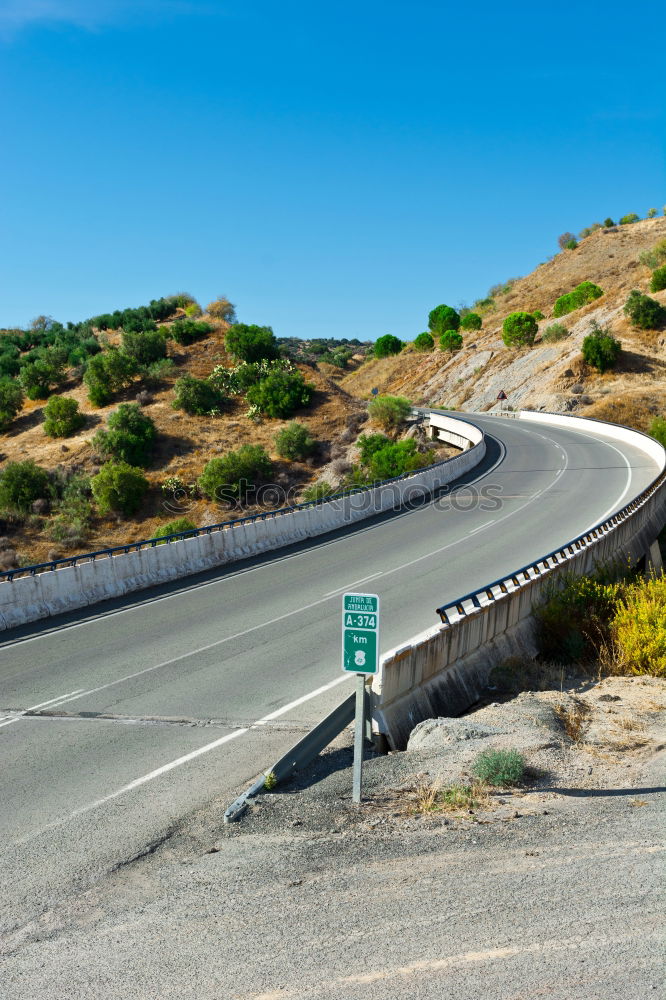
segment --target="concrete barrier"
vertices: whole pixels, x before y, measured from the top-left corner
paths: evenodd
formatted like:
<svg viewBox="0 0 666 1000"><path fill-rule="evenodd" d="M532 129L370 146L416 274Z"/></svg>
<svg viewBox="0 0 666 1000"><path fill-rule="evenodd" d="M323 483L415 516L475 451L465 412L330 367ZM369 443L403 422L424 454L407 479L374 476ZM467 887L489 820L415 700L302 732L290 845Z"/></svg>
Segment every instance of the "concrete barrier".
<svg viewBox="0 0 666 1000"><path fill-rule="evenodd" d="M0 583L0 629L6 629L207 570L324 534L401 506L420 495L427 496L476 467L485 456L485 440L479 428L461 418L437 415L438 438L466 449L460 454L403 478L311 507L284 513L276 512L251 522L227 526L198 536L89 561L78 561L75 565L18 577Z"/></svg>
<svg viewBox="0 0 666 1000"><path fill-rule="evenodd" d="M626 558L635 564L644 556L655 565L654 542L666 520L666 452L656 440L626 428L568 416L521 412L516 418L576 428L632 444L657 461L661 472L650 488L621 512L579 540L529 568L526 580L511 575L490 591L478 591L473 601L451 602L455 620L435 626L382 655L380 669L372 684L373 729L394 749L403 749L415 724L425 719L460 714L476 702L486 687L490 671L510 655L536 655L533 609L544 600L549 587L567 574L584 575L594 572L595 566Z"/></svg>

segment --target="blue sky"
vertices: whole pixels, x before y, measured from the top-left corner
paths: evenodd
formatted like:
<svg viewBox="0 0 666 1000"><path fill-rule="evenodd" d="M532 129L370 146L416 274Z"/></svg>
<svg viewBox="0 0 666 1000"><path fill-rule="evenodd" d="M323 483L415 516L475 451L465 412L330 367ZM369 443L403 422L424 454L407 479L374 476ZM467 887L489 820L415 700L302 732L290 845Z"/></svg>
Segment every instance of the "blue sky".
<svg viewBox="0 0 666 1000"><path fill-rule="evenodd" d="M186 289L205 303L223 292L236 303L241 320L272 325L278 336L412 337L425 328L428 311L440 302L472 301L501 279L524 274L557 250L557 235L612 216L663 206L666 196L663 48L666 19L661 3L642 4L632 13L617 2L552 5L373 0L242 0L0 0L1 274L0 326L22 325L41 312L72 321Z"/></svg>

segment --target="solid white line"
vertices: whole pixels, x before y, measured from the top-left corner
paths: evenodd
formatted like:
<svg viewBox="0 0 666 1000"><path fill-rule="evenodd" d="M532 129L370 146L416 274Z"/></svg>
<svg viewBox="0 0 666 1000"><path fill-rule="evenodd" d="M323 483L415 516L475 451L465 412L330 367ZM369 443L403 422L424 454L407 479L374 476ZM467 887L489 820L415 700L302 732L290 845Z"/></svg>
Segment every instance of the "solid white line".
<svg viewBox="0 0 666 1000"><path fill-rule="evenodd" d="M265 716L253 724L252 728L264 725L287 713L293 709L342 683L347 680L349 680L350 674L343 674L343 675L317 689L316 690L293 701L279 709Z"/></svg>
<svg viewBox="0 0 666 1000"><path fill-rule="evenodd" d="M226 735L211 743L199 748L156 769L109 794L74 810L65 817L29 834L14 843L24 844L38 836L94 809L132 790L137 788L174 769L248 732L248 728L243 728Z"/></svg>
<svg viewBox="0 0 666 1000"><path fill-rule="evenodd" d="M351 588L379 577L383 575L382 572L378 572L355 581L351 583L335 589L326 593L325 596L328 597L343 593Z"/></svg>
<svg viewBox="0 0 666 1000"><path fill-rule="evenodd" d="M493 524L494 524L496 519L487 522L468 532L468 535L472 535L478 532L483 530Z"/></svg>
<svg viewBox="0 0 666 1000"><path fill-rule="evenodd" d="M31 712L49 706L54 707L61 702L71 696L79 694L83 689L76 689L75 691L57 697L30 707L13 716L4 717L7 721L0 722L0 727L8 725L20 720L22 717Z"/></svg>
<svg viewBox="0 0 666 1000"><path fill-rule="evenodd" d="M618 448L606 441L602 442L618 453L625 463L628 471L627 482L625 488L620 496L608 509L608 510L597 519L587 528L581 533L584 534L597 525L605 521L610 514L617 509L620 509L621 504L628 492L631 486L633 472L630 464L627 458Z"/></svg>

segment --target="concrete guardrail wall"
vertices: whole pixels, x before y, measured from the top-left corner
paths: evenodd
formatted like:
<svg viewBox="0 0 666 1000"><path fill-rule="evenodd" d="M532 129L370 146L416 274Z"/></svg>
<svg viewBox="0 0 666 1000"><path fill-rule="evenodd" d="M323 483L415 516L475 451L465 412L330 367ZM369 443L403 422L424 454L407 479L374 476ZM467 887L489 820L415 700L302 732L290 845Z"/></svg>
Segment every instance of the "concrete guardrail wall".
<svg viewBox="0 0 666 1000"><path fill-rule="evenodd" d="M453 620L429 629L382 655L380 669L372 684L373 731L382 735L393 749L403 749L414 726L424 719L461 714L477 700L486 687L490 670L512 655L535 655L533 609L543 601L552 583L568 574L587 575L597 566L625 557L635 563L651 553L654 564L659 564L657 537L666 519L666 453L657 441L630 429L579 418L523 411L513 417L574 428L630 443L656 460L662 472L645 492L602 526L521 572L507 577L501 585L479 591L472 600L451 603Z"/></svg>
<svg viewBox="0 0 666 1000"><path fill-rule="evenodd" d="M24 576L0 583L0 631L29 622L79 608L260 554L338 529L430 494L476 467L485 456L485 440L479 428L459 418L437 416L438 438L467 449L460 454L403 478L318 505L234 526L227 526L207 534L94 560L78 561L76 565Z"/></svg>

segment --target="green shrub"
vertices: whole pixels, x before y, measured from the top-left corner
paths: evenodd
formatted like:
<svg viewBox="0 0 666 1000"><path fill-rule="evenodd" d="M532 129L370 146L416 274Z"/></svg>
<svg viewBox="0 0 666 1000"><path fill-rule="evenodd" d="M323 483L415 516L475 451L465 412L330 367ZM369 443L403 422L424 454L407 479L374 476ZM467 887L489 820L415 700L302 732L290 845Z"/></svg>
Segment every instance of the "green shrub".
<svg viewBox="0 0 666 1000"><path fill-rule="evenodd" d="M445 304L441 304L433 309L429 314L428 322L429 328L432 332L440 335L449 330L457 331L461 324L461 319L459 313L453 308Z"/></svg>
<svg viewBox="0 0 666 1000"><path fill-rule="evenodd" d="M91 487L89 478L82 476L73 476L64 486L60 500L57 506L57 512L49 526L49 537L66 548L74 548L82 546L85 542L89 533L90 523L92 518Z"/></svg>
<svg viewBox="0 0 666 1000"><path fill-rule="evenodd" d="M554 589L543 604L535 609L537 643L541 656L545 659L560 663L591 663L597 658L599 650L608 641L610 620L615 610L620 590L620 584L599 577L569 577L561 589Z"/></svg>
<svg viewBox="0 0 666 1000"><path fill-rule="evenodd" d="M543 313L539 310L535 310L532 314L535 319L537 322L543 320L545 317Z"/></svg>
<svg viewBox="0 0 666 1000"><path fill-rule="evenodd" d="M51 437L67 437L77 432L85 424L85 418L79 411L79 403L70 397L52 396L48 401L44 410L44 422L43 427L45 434Z"/></svg>
<svg viewBox="0 0 666 1000"><path fill-rule="evenodd" d="M0 509L4 509L23 513L27 512L34 501L48 496L50 491L48 474L46 470L39 466L32 460L28 460L21 462L8 462L0 473Z"/></svg>
<svg viewBox="0 0 666 1000"><path fill-rule="evenodd" d="M631 213L624 216L619 219L619 225L631 224L635 223L639 221L639 217L636 213Z"/></svg>
<svg viewBox="0 0 666 1000"><path fill-rule="evenodd" d="M553 310L553 316L558 317L567 314L602 296L603 292L601 288L592 282L588 281L584 281L577 286L570 292L558 298L555 303Z"/></svg>
<svg viewBox="0 0 666 1000"><path fill-rule="evenodd" d="M564 325L559 323L555 323L547 327L541 335L542 342L557 342L568 337L570 333Z"/></svg>
<svg viewBox="0 0 666 1000"><path fill-rule="evenodd" d="M367 466L375 453L390 444L390 439L384 434L379 433L375 434L364 434L359 437L357 442L357 446L359 450L361 462Z"/></svg>
<svg viewBox="0 0 666 1000"><path fill-rule="evenodd" d="M434 340L431 334L427 332L422 332L414 339L414 349L420 352L428 352L434 350Z"/></svg>
<svg viewBox="0 0 666 1000"><path fill-rule="evenodd" d="M114 511L128 515L135 513L140 507L149 484L141 469L132 466L125 462L108 462L103 466L98 474L91 479L92 494L102 515Z"/></svg>
<svg viewBox="0 0 666 1000"><path fill-rule="evenodd" d="M642 264L651 269L655 269L666 262L666 238L655 244L650 250L641 252L639 259Z"/></svg>
<svg viewBox="0 0 666 1000"><path fill-rule="evenodd" d="M403 397L386 395L376 397L368 403L368 411L372 420L388 431L394 431L405 422L412 409L410 401Z"/></svg>
<svg viewBox="0 0 666 1000"><path fill-rule="evenodd" d="M607 217L604 221L603 226L606 228L611 228L615 226L615 224L612 218L611 217Z"/></svg>
<svg viewBox="0 0 666 1000"><path fill-rule="evenodd" d="M302 502L306 503L321 500L336 493L336 489L332 485L325 481L320 481L306 487L303 491L301 496Z"/></svg>
<svg viewBox="0 0 666 1000"><path fill-rule="evenodd" d="M387 334L377 339L374 346L374 354L376 358L382 358L397 354L403 349L404 345L402 341L393 335Z"/></svg>
<svg viewBox="0 0 666 1000"><path fill-rule="evenodd" d="M460 328L464 330L479 330L482 326L482 318L478 313L470 312L463 316L460 323Z"/></svg>
<svg viewBox="0 0 666 1000"><path fill-rule="evenodd" d="M666 288L666 264L654 270L651 278L650 291L654 292L658 292Z"/></svg>
<svg viewBox="0 0 666 1000"><path fill-rule="evenodd" d="M206 336L213 331L214 327L210 324L202 321L198 322L192 319L188 318L175 320L169 328L168 336L182 346L186 346Z"/></svg>
<svg viewBox="0 0 666 1000"><path fill-rule="evenodd" d="M174 388L174 398L171 405L175 409L181 409L191 415L203 416L208 415L217 415L225 405L227 399L222 392L208 380L202 380L186 374L176 381Z"/></svg>
<svg viewBox="0 0 666 1000"><path fill-rule="evenodd" d="M645 329L661 329L666 323L666 310L659 302L636 290L632 290L624 306L624 311L634 326Z"/></svg>
<svg viewBox="0 0 666 1000"><path fill-rule="evenodd" d="M474 761L471 768L473 774L481 781L496 787L508 787L518 784L524 778L525 764L523 756L517 750L495 750L489 749L481 752Z"/></svg>
<svg viewBox="0 0 666 1000"><path fill-rule="evenodd" d="M10 343L0 343L0 377L7 376L13 377L17 375L20 369L20 353L17 347Z"/></svg>
<svg viewBox="0 0 666 1000"><path fill-rule="evenodd" d="M663 417L655 417L652 421L649 428L649 434L662 444L666 449L666 419Z"/></svg>
<svg viewBox="0 0 666 1000"><path fill-rule="evenodd" d="M137 371L137 363L134 359L112 346L106 351L91 358L88 363L84 377L84 382L88 389L88 399L94 406L102 406L110 402L114 394L130 384Z"/></svg>
<svg viewBox="0 0 666 1000"><path fill-rule="evenodd" d="M647 210L646 218L650 219L654 218L658 215L658 211L656 207L652 207Z"/></svg>
<svg viewBox="0 0 666 1000"><path fill-rule="evenodd" d="M461 349L463 344L463 336L456 330L447 330L441 334L439 340L440 348L443 350L447 350L453 352Z"/></svg>
<svg viewBox="0 0 666 1000"><path fill-rule="evenodd" d="M367 467L370 480L379 481L399 476L431 464L432 458L427 454L418 453L415 439L409 439L396 442L387 442L381 447L372 452L365 463Z"/></svg>
<svg viewBox="0 0 666 1000"><path fill-rule="evenodd" d="M171 535L178 534L190 531L196 530L196 525L189 519L185 517L179 517L159 528L155 534L154 538L165 538Z"/></svg>
<svg viewBox="0 0 666 1000"><path fill-rule="evenodd" d="M574 250L578 248L578 243L575 238L568 241L565 245L564 249L569 250Z"/></svg>
<svg viewBox="0 0 666 1000"><path fill-rule="evenodd" d="M107 424L108 429L98 431L93 438L92 444L97 451L111 459L133 466L147 466L151 460L157 433L155 425L151 418L145 415L137 403L123 403L109 416Z"/></svg>
<svg viewBox="0 0 666 1000"><path fill-rule="evenodd" d="M245 500L249 492L259 483L266 480L271 474L272 464L268 455L263 447L256 445L244 445L235 451L231 451L222 457L211 459L206 465L197 482L203 493L212 500L231 502Z"/></svg>
<svg viewBox="0 0 666 1000"><path fill-rule="evenodd" d="M22 407L24 399L23 389L18 381L9 377L5 376L0 378L0 430L4 431L8 429L16 416Z"/></svg>
<svg viewBox="0 0 666 1000"><path fill-rule="evenodd" d="M575 234L567 231L558 237L558 244L561 250L566 249L571 242L575 242Z"/></svg>
<svg viewBox="0 0 666 1000"><path fill-rule="evenodd" d="M175 364L172 358L167 357L163 357L143 367L141 373L143 382L147 385L152 386L156 386L163 382L174 370Z"/></svg>
<svg viewBox="0 0 666 1000"><path fill-rule="evenodd" d="M288 419L298 409L309 405L314 389L310 384L306 383L301 372L296 370L292 372L284 371L276 371L249 388L247 392L247 400L261 412L272 418Z"/></svg>
<svg viewBox="0 0 666 1000"><path fill-rule="evenodd" d="M584 239L595 232L603 228L602 224L598 222L594 222L591 226L583 228L579 234L579 239Z"/></svg>
<svg viewBox="0 0 666 1000"><path fill-rule="evenodd" d="M584 361L602 373L615 365L621 351L621 343L604 330L596 328L584 338L582 345L582 353Z"/></svg>
<svg viewBox="0 0 666 1000"><path fill-rule="evenodd" d="M666 576L637 581L625 587L610 624L610 630L623 672L631 674L648 674L666 678Z"/></svg>
<svg viewBox="0 0 666 1000"><path fill-rule="evenodd" d="M52 389L60 385L64 380L64 363L65 359L62 353L55 349L48 348L36 350L34 358L21 364L19 379L27 397L32 400L47 399Z"/></svg>
<svg viewBox="0 0 666 1000"><path fill-rule="evenodd" d="M292 460L302 460L311 455L316 446L316 443L307 427L296 422L292 422L279 431L275 438L275 446L279 456Z"/></svg>
<svg viewBox="0 0 666 1000"><path fill-rule="evenodd" d="M248 362L275 359L279 357L279 346L271 328L237 323L230 327L225 336L225 347L228 353L236 359Z"/></svg>
<svg viewBox="0 0 666 1000"><path fill-rule="evenodd" d="M504 344L508 347L513 347L532 346L538 330L538 325L532 314L518 311L511 314L504 319L502 330L502 337Z"/></svg>
<svg viewBox="0 0 666 1000"><path fill-rule="evenodd" d="M214 318L232 324L236 321L235 307L226 297L221 295L215 300L210 303L206 306L205 312Z"/></svg>
<svg viewBox="0 0 666 1000"><path fill-rule="evenodd" d="M166 357L166 338L163 331L157 329L143 332L124 331L122 337L122 349L125 354L132 358L141 366L148 365Z"/></svg>

